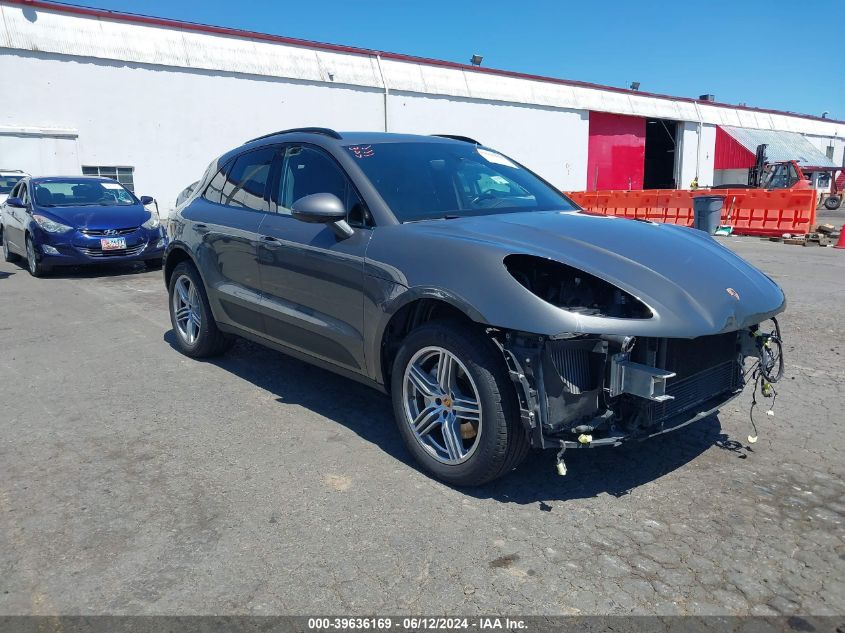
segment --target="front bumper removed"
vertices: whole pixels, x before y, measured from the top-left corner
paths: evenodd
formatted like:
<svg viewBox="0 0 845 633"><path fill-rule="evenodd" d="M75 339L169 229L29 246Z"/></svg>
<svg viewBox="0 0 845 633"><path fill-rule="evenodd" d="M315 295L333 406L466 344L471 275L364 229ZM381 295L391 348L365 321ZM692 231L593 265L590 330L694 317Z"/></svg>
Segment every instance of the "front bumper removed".
<svg viewBox="0 0 845 633"><path fill-rule="evenodd" d="M519 398L522 421L533 447L558 449L615 446L631 441L643 440L681 428L711 415L741 392L744 386L743 332L734 332L689 341L657 338L636 340L630 337L581 336L557 340L530 334L508 333L500 344Z"/></svg>

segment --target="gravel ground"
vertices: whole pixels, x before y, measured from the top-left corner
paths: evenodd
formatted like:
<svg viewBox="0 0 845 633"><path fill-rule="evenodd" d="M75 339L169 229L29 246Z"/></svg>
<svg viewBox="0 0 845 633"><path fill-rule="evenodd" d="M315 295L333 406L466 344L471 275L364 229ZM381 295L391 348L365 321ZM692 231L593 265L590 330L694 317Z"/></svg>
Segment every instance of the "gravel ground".
<svg viewBox="0 0 845 633"><path fill-rule="evenodd" d="M845 291L845 251L780 245L749 238L728 238L724 242L774 277L786 289L790 306L782 319L788 365L772 419L760 407L760 441L749 446L748 392L716 416L678 432L629 448L570 451L566 478L555 475L553 452L535 454L509 478L473 491L452 489L416 471L395 432L386 396L276 353L243 342L215 362L195 362L174 351L161 274L138 268L73 272L37 281L16 265L0 263L0 614L306 614L310 613L519 614L845 614L845 454L845 366L841 330Z"/></svg>

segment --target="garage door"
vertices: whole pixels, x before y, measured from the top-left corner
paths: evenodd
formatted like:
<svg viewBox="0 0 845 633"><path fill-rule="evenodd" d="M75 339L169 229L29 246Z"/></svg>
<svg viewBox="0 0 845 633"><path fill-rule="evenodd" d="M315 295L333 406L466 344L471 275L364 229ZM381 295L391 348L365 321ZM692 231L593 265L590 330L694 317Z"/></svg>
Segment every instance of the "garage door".
<svg viewBox="0 0 845 633"><path fill-rule="evenodd" d="M72 132L52 133L0 129L0 169L20 169L32 175L74 175L80 173L80 168L76 135Z"/></svg>
<svg viewBox="0 0 845 633"><path fill-rule="evenodd" d="M588 190L609 190L642 189L643 184L645 153L646 122L645 118L590 111L589 116L588 172Z"/></svg>

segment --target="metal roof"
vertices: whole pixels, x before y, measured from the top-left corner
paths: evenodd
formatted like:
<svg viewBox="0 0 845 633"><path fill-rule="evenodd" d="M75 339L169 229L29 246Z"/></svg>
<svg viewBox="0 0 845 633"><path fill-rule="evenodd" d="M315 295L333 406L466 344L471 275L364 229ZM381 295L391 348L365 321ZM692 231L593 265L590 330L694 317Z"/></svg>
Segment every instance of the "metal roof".
<svg viewBox="0 0 845 633"><path fill-rule="evenodd" d="M837 165L801 134L793 132L745 128L729 126L720 126L723 130L754 155L758 146L762 144L768 144L766 154L768 162L777 162L795 160L802 166L825 167L837 167Z"/></svg>

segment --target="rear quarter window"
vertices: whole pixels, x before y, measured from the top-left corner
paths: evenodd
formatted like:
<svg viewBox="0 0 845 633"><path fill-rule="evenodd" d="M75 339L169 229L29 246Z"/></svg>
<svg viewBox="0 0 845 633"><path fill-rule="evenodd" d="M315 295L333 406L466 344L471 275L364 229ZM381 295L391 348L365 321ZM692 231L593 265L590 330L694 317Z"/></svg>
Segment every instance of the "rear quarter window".
<svg viewBox="0 0 845 633"><path fill-rule="evenodd" d="M229 161L226 165L223 166L211 180L205 190L202 196L204 199L220 205L223 188L226 182L226 175L228 170L231 166L233 161Z"/></svg>

